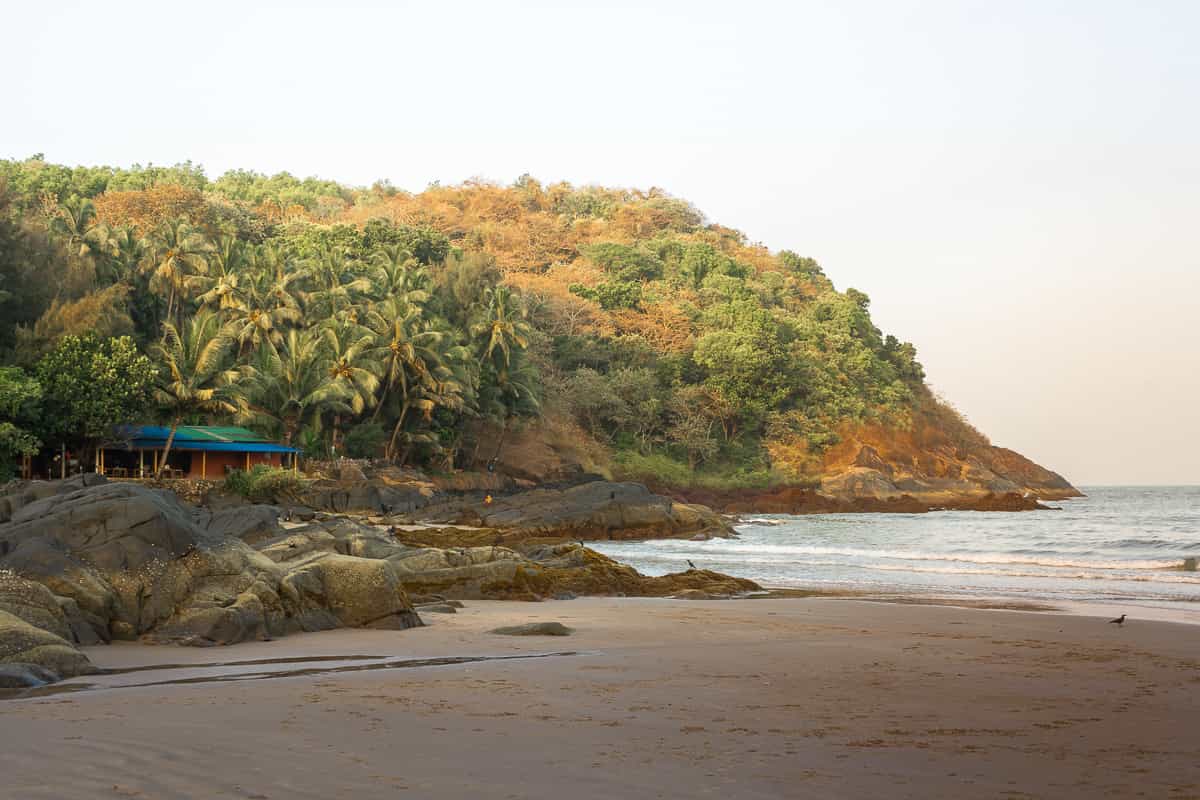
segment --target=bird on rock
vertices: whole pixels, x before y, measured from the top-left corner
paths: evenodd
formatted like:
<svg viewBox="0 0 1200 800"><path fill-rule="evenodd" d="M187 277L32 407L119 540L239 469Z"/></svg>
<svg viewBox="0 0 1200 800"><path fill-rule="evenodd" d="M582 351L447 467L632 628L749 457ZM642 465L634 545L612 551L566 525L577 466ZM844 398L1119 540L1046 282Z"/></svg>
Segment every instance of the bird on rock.
<svg viewBox="0 0 1200 800"><path fill-rule="evenodd" d="M688 564L690 569L695 570L697 569L696 565L689 559L687 560L686 560Z"/></svg>

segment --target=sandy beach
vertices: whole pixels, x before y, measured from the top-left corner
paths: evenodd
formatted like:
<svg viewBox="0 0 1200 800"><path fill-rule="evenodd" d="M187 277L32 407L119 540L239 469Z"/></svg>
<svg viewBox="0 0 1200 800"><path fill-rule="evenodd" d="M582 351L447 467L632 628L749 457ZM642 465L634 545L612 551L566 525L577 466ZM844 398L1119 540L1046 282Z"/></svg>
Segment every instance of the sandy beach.
<svg viewBox="0 0 1200 800"><path fill-rule="evenodd" d="M268 642L204 649L126 644L88 649L94 663L115 672L61 683L52 694L0 701L0 798L547 798L661 798L1200 797L1200 627L1136 620L1121 628L1095 617L829 599L710 601L590 598L540 603L470 602L457 615L425 614L429 627L400 632L341 630ZM558 620L577 630L569 637L508 637L487 633L499 625Z"/></svg>

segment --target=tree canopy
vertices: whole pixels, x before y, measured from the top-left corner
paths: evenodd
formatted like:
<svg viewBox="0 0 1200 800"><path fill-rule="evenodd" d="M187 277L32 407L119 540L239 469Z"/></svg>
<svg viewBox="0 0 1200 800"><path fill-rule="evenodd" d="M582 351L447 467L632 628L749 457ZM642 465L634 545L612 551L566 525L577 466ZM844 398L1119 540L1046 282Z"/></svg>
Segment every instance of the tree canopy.
<svg viewBox="0 0 1200 800"><path fill-rule="evenodd" d="M732 475L745 482L803 478L849 420L904 427L921 405L933 403L913 346L881 333L871 321L867 295L851 289L839 293L814 259L748 242L739 232L707 221L695 207L662 191L545 185L526 175L509 187L478 181L408 193L381 182L365 189L319 179L236 170L210 180L199 166L63 167L37 157L0 162L0 363L24 366L35 375L47 421L35 434L46 443L96 444L111 424L155 414L161 421L236 421L302 446L311 454L353 451L443 468L469 465L482 431L544 418L560 420L609 451L616 466L638 464L664 478Z"/></svg>

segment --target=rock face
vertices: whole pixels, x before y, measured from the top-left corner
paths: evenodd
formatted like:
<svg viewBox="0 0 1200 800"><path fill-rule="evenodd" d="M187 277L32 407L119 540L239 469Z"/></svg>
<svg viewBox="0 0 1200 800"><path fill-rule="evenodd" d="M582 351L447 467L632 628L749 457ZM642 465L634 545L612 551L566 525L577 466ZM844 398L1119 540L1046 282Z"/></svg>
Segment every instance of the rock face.
<svg viewBox="0 0 1200 800"><path fill-rule="evenodd" d="M733 536L733 530L726 521L706 507L681 502L650 492L643 484L611 482L596 480L562 489L540 488L496 498L489 503L482 497L455 500L408 516L410 520L435 520L486 529L473 543L479 545L542 539L594 540L660 538L724 537Z"/></svg>
<svg viewBox="0 0 1200 800"><path fill-rule="evenodd" d="M574 630L558 622L541 622L539 623L528 623L520 625L495 628L489 631L494 634L513 636L566 636L571 634Z"/></svg>
<svg viewBox="0 0 1200 800"><path fill-rule="evenodd" d="M0 666L7 664L31 665L48 671L58 678L72 677L96 671L89 660L70 643L61 637L30 624L24 620L0 609Z"/></svg>
<svg viewBox="0 0 1200 800"><path fill-rule="evenodd" d="M871 424L846 425L839 429L840 441L823 454L820 485L821 493L838 499L851 500L862 498L885 499L907 495L921 503L956 505L989 494L999 496L1012 494L1050 501L1082 495L1061 476L1011 450L994 446L972 429L934 424L917 416L909 430L898 430Z"/></svg>
<svg viewBox="0 0 1200 800"><path fill-rule="evenodd" d="M12 552L20 545L36 537L52 542L103 570L136 570L151 561L167 561L182 556L194 546L194 528L188 512L171 493L149 490L130 484L102 484L42 498L17 509L0 529L0 553Z"/></svg>
<svg viewBox="0 0 1200 800"><path fill-rule="evenodd" d="M723 597L758 589L756 584L701 570L650 578L573 542L544 543L546 538L689 532L726 529L714 514L652 495L639 485L596 483L559 491L530 492L486 509L499 527L487 530L459 527L432 530L444 540L438 547L417 539L432 533L420 525L409 531L346 516L319 515L309 523L281 525L277 507L244 505L216 510L187 508L169 491L91 480L21 487L6 497L8 520L0 524L0 679L14 685L31 685L51 674L60 678L87 673L93 668L77 647L120 639L212 646L346 626L401 629L421 624L409 595L444 603L451 598L537 599L584 594L661 596L692 590ZM496 535L514 538L512 546L497 545ZM489 544L452 540L482 536Z"/></svg>
<svg viewBox="0 0 1200 800"><path fill-rule="evenodd" d="M33 664L14 662L16 663L0 663L0 689L21 689L38 687L61 680L61 676L43 667Z"/></svg>
<svg viewBox="0 0 1200 800"><path fill-rule="evenodd" d="M738 490L719 492L699 490L689 490L679 493L688 499L702 502L732 514L790 514L794 515L840 513L922 513L939 510L1014 511L1045 510L1052 508L1041 503L1036 497L1011 492L1003 494L986 493L933 498L926 495L918 497L908 494L890 495L883 497L868 495L852 497L835 496L814 490L796 487L780 487L766 490Z"/></svg>
<svg viewBox="0 0 1200 800"><path fill-rule="evenodd" d="M272 541L285 533L275 521L278 510L260 506L208 514L186 508L172 493L131 484L95 483L84 488L60 483L58 490L20 503L0 527L0 608L5 639L0 661L38 663L61 675L80 673L87 661L72 645L141 637L151 641L204 645L224 644L342 626L408 627L421 624L391 563L335 553L333 548L310 547L303 561L284 565L244 541Z"/></svg>

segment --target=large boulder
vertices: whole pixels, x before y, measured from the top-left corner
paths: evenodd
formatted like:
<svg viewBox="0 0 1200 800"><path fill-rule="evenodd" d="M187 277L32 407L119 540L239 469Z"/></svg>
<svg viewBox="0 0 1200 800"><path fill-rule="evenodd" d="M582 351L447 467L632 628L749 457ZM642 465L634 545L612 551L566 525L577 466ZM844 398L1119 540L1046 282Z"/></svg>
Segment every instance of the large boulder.
<svg viewBox="0 0 1200 800"><path fill-rule="evenodd" d="M492 596L488 587L511 585L522 567L530 565L529 559L507 547L480 547L459 548L408 548L389 557L405 586L411 593L423 596L437 595L465 599L478 599Z"/></svg>
<svg viewBox="0 0 1200 800"><path fill-rule="evenodd" d="M134 570L154 561L164 561L181 557L197 545L196 529L188 512L172 493L125 483L104 483L69 492L50 495L18 508L7 523L0 525L0 554L6 554L25 540L36 537L60 544L75 557L102 570Z"/></svg>
<svg viewBox="0 0 1200 800"><path fill-rule="evenodd" d="M326 609L342 626L402 629L421 625L396 571L389 561L331 554L318 556L290 571L283 579L281 587L284 596L302 610L311 608Z"/></svg>
<svg viewBox="0 0 1200 800"><path fill-rule="evenodd" d="M111 583L97 570L72 557L61 542L35 536L20 542L14 551L0 559L0 566L46 587L59 599L72 630L74 639L81 644L92 644L109 641L111 637L110 624L117 615L117 595Z"/></svg>
<svg viewBox="0 0 1200 800"><path fill-rule="evenodd" d="M459 517L459 522L502 530L506 535L519 534L521 538L547 537L592 540L680 537L701 534L716 536L733 536L732 528L718 515L703 507L679 503L667 497L654 494L641 484L592 481L564 489L536 489L496 499L489 503L484 498L467 507Z"/></svg>
<svg viewBox="0 0 1200 800"><path fill-rule="evenodd" d="M9 521L14 513L25 505L54 495L67 493L91 486L99 485L108 482L104 476L93 473L85 473L64 480L52 481L15 481L0 490L0 523Z"/></svg>
<svg viewBox="0 0 1200 800"><path fill-rule="evenodd" d="M20 578L10 571L0 572L0 610L5 611L34 626L52 633L66 640L72 640L72 635L63 608L54 594L46 587L36 582Z"/></svg>
<svg viewBox="0 0 1200 800"><path fill-rule="evenodd" d="M0 610L0 664L28 664L43 668L62 678L91 673L97 671L88 658L63 638L33 625L10 613Z"/></svg>
<svg viewBox="0 0 1200 800"><path fill-rule="evenodd" d="M427 505L429 501L429 492L418 486L393 485L379 478L366 481L339 481L323 480L315 481L305 488L296 499L296 503L315 509L338 513L353 512L396 513L410 513Z"/></svg>
<svg viewBox="0 0 1200 800"><path fill-rule="evenodd" d="M0 689L17 689L34 688L58 681L60 676L45 668L37 665L17 662L18 663L0 663Z"/></svg>
<svg viewBox="0 0 1200 800"><path fill-rule="evenodd" d="M193 521L210 533L220 537L236 538L252 545L268 540L279 535L283 529L279 526L280 508L269 505L249 505L241 507L225 508L217 510L197 509L193 512Z"/></svg>
<svg viewBox="0 0 1200 800"><path fill-rule="evenodd" d="M344 533L342 540L321 529L289 536L277 523L277 509L263 506L232 508L213 513L187 509L174 494L131 484L104 484L49 495L21 506L0 529L0 542L6 543L0 566L28 581L3 594L15 617L45 626L63 639L82 643L133 638L201 645L227 644L282 635L291 631L350 625L405 628L419 623L394 569L385 561L340 555L337 550L371 551L374 541L363 526ZM383 556L404 546L397 544L377 553ZM307 541L302 553L287 545ZM257 552L247 541L260 543L267 552Z"/></svg>

